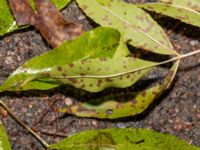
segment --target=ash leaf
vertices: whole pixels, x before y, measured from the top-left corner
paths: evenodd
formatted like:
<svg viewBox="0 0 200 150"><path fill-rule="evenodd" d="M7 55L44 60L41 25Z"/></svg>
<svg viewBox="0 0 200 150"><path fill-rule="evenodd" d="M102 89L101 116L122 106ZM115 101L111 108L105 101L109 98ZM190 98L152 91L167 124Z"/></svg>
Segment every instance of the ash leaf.
<svg viewBox="0 0 200 150"><path fill-rule="evenodd" d="M137 6L145 9L149 11L153 11L157 13L161 13L161 14L169 16L173 18L181 20L181 21L195 26L200 27L200 13L198 12L199 11L200 3L199 1L196 9L198 10L198 11L191 9L193 8L193 7L186 5L182 4L182 0L181 3L179 0L179 3L177 3L175 2L170 4L166 3L148 3L137 5Z"/></svg>
<svg viewBox="0 0 200 150"><path fill-rule="evenodd" d="M173 80L176 73L179 65L179 61L177 61L173 66L165 78L162 84L158 84L152 87L139 92L140 93L134 94L129 94L128 99L124 98L128 95L120 96L119 99L116 95L119 93L110 93L110 94L105 96L105 97L102 96L98 99L94 99L86 101L88 102L81 103L81 102L61 110L63 112L67 112L65 113L71 114L82 117L106 118L113 119L122 117L133 116L141 113L159 96L168 88Z"/></svg>
<svg viewBox="0 0 200 150"><path fill-rule="evenodd" d="M139 150L143 150L145 149L152 150L199 150L199 148L188 144L186 141L181 140L178 138L174 136L166 134L159 133L151 130L136 128L128 128L124 129L114 128L107 128L109 129L93 130L85 131L71 136L62 140L57 143L50 145L50 149L53 150L79 150L77 149L86 150Z"/></svg>

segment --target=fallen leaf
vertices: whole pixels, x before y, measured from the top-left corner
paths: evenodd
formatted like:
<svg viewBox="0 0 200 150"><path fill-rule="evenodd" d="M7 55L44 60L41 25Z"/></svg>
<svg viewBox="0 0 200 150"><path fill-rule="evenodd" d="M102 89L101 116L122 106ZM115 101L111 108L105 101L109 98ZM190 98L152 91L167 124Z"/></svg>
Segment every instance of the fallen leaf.
<svg viewBox="0 0 200 150"><path fill-rule="evenodd" d="M29 4L27 0L9 0L9 3L13 13L18 25L25 25L30 24L36 27L50 44L51 46L56 47L63 43L64 41L72 39L82 34L84 31L81 25L75 24L77 23L72 23L64 19L60 12L57 9L49 0L37 0L35 1L37 12L38 13L35 12Z"/></svg>
<svg viewBox="0 0 200 150"><path fill-rule="evenodd" d="M173 4L161 3L144 3L146 4L141 4L137 5L137 6L145 9L151 11L155 11L155 12L163 14L174 18L177 19L181 20L181 21L186 23L189 24L200 27L200 13L197 11L193 10L186 6L179 5L179 3L176 4L176 5L172 3Z"/></svg>
<svg viewBox="0 0 200 150"><path fill-rule="evenodd" d="M63 44L48 52L41 55L37 57L33 58L20 67L14 72L10 76L4 83L0 88L0 92L5 91L17 91L34 89L38 89L45 90L53 88L61 84L61 82L57 80L48 78L49 79L42 79L42 81L35 80L27 83L26 85L19 87L23 82L29 80L34 74L38 74L42 72L45 72L54 68L65 65L70 64L75 61L87 59L91 58L104 57L113 57L118 50L123 51L123 49L118 49L119 44L120 40L120 35L118 31L111 28L104 27L100 27L85 33L76 39L69 41L64 42Z"/></svg>
<svg viewBox="0 0 200 150"><path fill-rule="evenodd" d="M67 112L68 114L72 114L77 116L84 117L106 118L112 119L117 118L131 116L142 113L150 104L168 88L173 80L176 73L179 65L179 61L177 61L173 66L166 77L165 78L163 83L141 91L137 93L134 92L130 93L125 93L121 95L120 93L111 93L103 97L101 94L100 98L99 98L88 100L84 103L80 102L74 105L70 106L65 109L61 109L62 112Z"/></svg>
<svg viewBox="0 0 200 150"><path fill-rule="evenodd" d="M122 1L116 0L76 0L79 5L84 12L97 23L101 25L102 26L109 26L119 30L121 32L124 41L138 48L140 48L153 52L161 54L173 55L177 53L173 50L173 47L165 33L159 25L152 19L150 15L141 9L132 4L129 4Z"/></svg>
<svg viewBox="0 0 200 150"><path fill-rule="evenodd" d="M92 149L99 150L143 150L145 149L152 150L199 150L200 148L190 145L185 141L181 140L178 138L174 136L166 134L159 133L151 130L136 128L129 128L123 129L113 128L109 128L107 129L95 130L85 131L74 135L64 139L55 144L50 145L50 149L55 150L79 150L77 149L86 150L94 150Z"/></svg>
<svg viewBox="0 0 200 150"><path fill-rule="evenodd" d="M193 10L200 11L200 0L160 0L160 2L163 2L175 5L177 5L193 9Z"/></svg>
<svg viewBox="0 0 200 150"><path fill-rule="evenodd" d="M7 0L0 0L0 13L1 11L0 16L0 36L2 36L15 30L25 28L29 26L19 26L17 25L15 20L12 14L9 6ZM62 9L64 7L68 4L69 4L70 0L51 0L51 1L58 9ZM33 0L29 0L29 1L32 5L30 6L34 6L34 4Z"/></svg>

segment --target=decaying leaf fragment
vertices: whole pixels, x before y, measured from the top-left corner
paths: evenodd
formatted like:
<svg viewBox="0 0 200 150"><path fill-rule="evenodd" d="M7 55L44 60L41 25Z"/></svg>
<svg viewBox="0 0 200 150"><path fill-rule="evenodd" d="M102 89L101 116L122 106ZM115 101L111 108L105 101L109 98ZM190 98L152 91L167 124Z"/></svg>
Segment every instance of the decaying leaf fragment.
<svg viewBox="0 0 200 150"><path fill-rule="evenodd" d="M63 42L67 40L72 39L82 34L84 30L83 29L81 25L74 23L68 22L70 21L65 20L61 14L52 3L48 0L35 0L36 7L38 12L34 12L34 11L29 4L27 0L9 0L9 4L12 10L14 16L18 25L23 25L30 24L36 27L41 33L48 42L54 47L56 47L63 43Z"/></svg>

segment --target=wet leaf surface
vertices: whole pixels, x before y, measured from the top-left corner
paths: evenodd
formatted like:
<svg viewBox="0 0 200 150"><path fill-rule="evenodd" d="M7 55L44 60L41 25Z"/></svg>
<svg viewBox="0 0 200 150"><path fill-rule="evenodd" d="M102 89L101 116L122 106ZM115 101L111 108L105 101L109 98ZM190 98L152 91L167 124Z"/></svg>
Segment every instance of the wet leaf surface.
<svg viewBox="0 0 200 150"><path fill-rule="evenodd" d="M172 55L174 54L173 48L168 38L165 34L164 32L158 24L145 12L141 9L132 4L129 4L121 1L113 0L115 1L106 0L102 1L94 0L77 0L77 1L79 5L86 14L96 22L101 25L104 26L109 26L115 28L119 30L123 36L124 40L125 41L134 46L137 47L157 53L161 54L165 54Z"/></svg>
<svg viewBox="0 0 200 150"><path fill-rule="evenodd" d="M53 88L61 84L61 83L56 80L47 78L40 81L36 81L30 82L34 74L44 73L50 71L52 68L62 66L68 64L73 66L72 62L79 60L82 60L90 58L105 57L113 57L116 51L120 42L120 35L118 31L111 28L101 27L88 32L87 32L77 39L63 43L62 45L46 53L32 59L17 69L8 79L2 86L0 91L10 90L13 91L18 90L41 89L45 90ZM21 85L25 82L29 83L23 86ZM119 49L122 51L124 49Z"/></svg>
<svg viewBox="0 0 200 150"><path fill-rule="evenodd" d="M0 13L1 11L0 16L0 36L2 36L7 33L9 33L17 29L21 28L23 28L17 25L13 16L10 9L7 1L5 0L0 0ZM58 9L60 9L66 6L70 1L71 0L51 0L52 3L55 4ZM29 2L33 4L33 0L29 0ZM22 0L21 1L22 3Z"/></svg>
<svg viewBox="0 0 200 150"><path fill-rule="evenodd" d="M158 150L163 149L168 150L173 149L180 150L184 149L185 150L198 150L199 148L188 144L188 143L179 139L174 136L158 133L150 130L140 129L139 128L135 129L129 128L124 129L110 128L112 129L93 130L80 133L65 139L56 144L51 145L49 149L60 150L75 150L79 149L84 150L102 149L117 150L124 150L122 149L131 150L136 150L134 149L141 150L145 149L152 150Z"/></svg>
<svg viewBox="0 0 200 150"><path fill-rule="evenodd" d="M156 85L150 88L131 95L128 99L123 99L128 96L121 96L117 99L117 93L112 93L108 96L104 97L100 97L99 99L88 101L83 103L79 103L68 107L68 108L62 110L62 111L66 111L67 113L76 115L77 116L85 117L106 118L112 119L117 118L136 115L142 112L159 96L169 87L177 71L178 66L180 62L176 62L169 72L167 76L165 78L163 83L161 84ZM115 96L112 95L114 94Z"/></svg>
<svg viewBox="0 0 200 150"><path fill-rule="evenodd" d="M8 136L7 136L4 128L1 121L0 122L0 150L11 150L11 147L8 140Z"/></svg>
<svg viewBox="0 0 200 150"><path fill-rule="evenodd" d="M193 10L188 7L184 5L183 6L178 3L174 4L158 3L145 3L147 4L143 4L137 5L140 7L146 9L150 11L155 11L155 12L163 14L174 18L177 19L181 20L181 21L186 23L189 24L200 27L200 13L197 11Z"/></svg>

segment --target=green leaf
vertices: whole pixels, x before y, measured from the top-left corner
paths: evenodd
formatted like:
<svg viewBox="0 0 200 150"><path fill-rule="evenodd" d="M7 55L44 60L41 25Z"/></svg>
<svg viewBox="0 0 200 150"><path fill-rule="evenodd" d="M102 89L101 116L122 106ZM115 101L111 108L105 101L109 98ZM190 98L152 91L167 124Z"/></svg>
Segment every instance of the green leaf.
<svg viewBox="0 0 200 150"><path fill-rule="evenodd" d="M4 130L1 120L0 122L0 150L11 150L11 147L9 143L8 136L6 135L5 128Z"/></svg>
<svg viewBox="0 0 200 150"><path fill-rule="evenodd" d="M62 112L66 112L77 116L85 117L106 118L112 119L117 118L136 115L137 114L141 113L159 96L168 88L174 77L177 71L178 65L179 65L179 61L177 61L171 69L167 76L166 77L163 83L161 84L156 85L148 89L146 89L135 94L134 92L131 94L124 93L124 95L121 95L121 93L114 93L110 95L104 97L101 95L100 99L92 100L83 103L79 103L68 107L67 108L62 110Z"/></svg>
<svg viewBox="0 0 200 150"><path fill-rule="evenodd" d="M45 90L53 88L61 84L61 83L56 80L52 79L43 79L41 83L41 81L36 81L30 82L20 89L20 86L24 81L29 80L32 75L42 73L40 72L50 71L52 68L69 64L75 61L80 60L91 58L102 57L113 57L116 51L120 41L120 35L118 31L111 28L101 27L85 33L77 39L63 43L62 45L46 53L32 59L17 69L5 82L0 88L0 91L10 91L21 90L38 89Z"/></svg>
<svg viewBox="0 0 200 150"><path fill-rule="evenodd" d="M93 130L87 131L74 135L59 142L50 146L50 149L55 150L80 150L78 149L85 150L145 150L199 150L200 148L190 145L187 142L183 141L176 137L171 135L158 133L154 131L144 129L134 128L136 129L130 128L123 129L109 128L111 129Z"/></svg>
<svg viewBox="0 0 200 150"><path fill-rule="evenodd" d="M137 81L146 73L152 68L142 70L134 72L132 71L146 66L156 65L156 63L135 58L131 57L115 57L117 58L108 59L110 58L105 58L89 59L81 61L77 61L64 66L59 66L55 68L53 68L49 71L43 72L40 74L35 74L36 78L47 77L51 78L56 79L62 83L66 84L70 84L76 87L76 88L83 89L90 92L98 92L104 90L105 88L112 87L123 88L128 87L135 83Z"/></svg>
<svg viewBox="0 0 200 150"><path fill-rule="evenodd" d="M160 0L161 2L170 3L170 4L182 6L190 8L197 11L200 11L200 0Z"/></svg>
<svg viewBox="0 0 200 150"><path fill-rule="evenodd" d="M156 53L163 54L173 55L175 53L171 44L168 38L165 34L161 27L152 19L150 15L149 15L141 9L136 7L135 5L126 3L122 1L116 0L80 0L76 0L79 5L86 14L94 20L94 21L103 26L109 26L115 28L119 30L123 36L124 40L125 41L134 46L140 48L151 51Z"/></svg>
<svg viewBox="0 0 200 150"><path fill-rule="evenodd" d="M163 14L174 18L177 19L181 20L181 21L186 23L189 24L200 27L200 14L199 12L186 7L181 5L176 4L176 5L171 4L159 3L148 3L144 4L141 4L137 6L146 9L150 11L155 11L155 12Z"/></svg>
<svg viewBox="0 0 200 150"><path fill-rule="evenodd" d="M7 0L0 0L0 36L4 36L3 35L13 31L17 29L23 28L18 26L17 25L11 12L8 4ZM60 9L66 6L70 1L71 0L51 0L57 7L58 8ZM34 3L33 0L29 0L32 4Z"/></svg>

